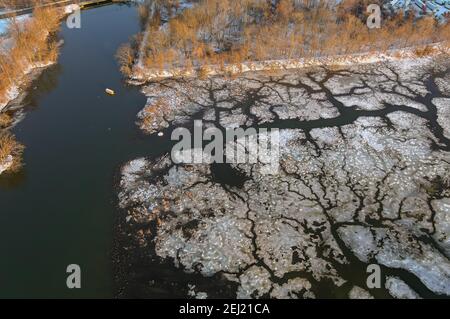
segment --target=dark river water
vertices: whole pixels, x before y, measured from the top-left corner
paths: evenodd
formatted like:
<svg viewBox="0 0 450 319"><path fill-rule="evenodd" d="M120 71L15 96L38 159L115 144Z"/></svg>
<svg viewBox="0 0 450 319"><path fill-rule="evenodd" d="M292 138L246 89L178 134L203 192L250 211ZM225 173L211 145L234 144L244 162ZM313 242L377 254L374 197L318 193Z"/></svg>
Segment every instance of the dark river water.
<svg viewBox="0 0 450 319"><path fill-rule="evenodd" d="M118 47L139 31L139 21L135 7L113 5L82 11L81 29L68 29L64 22L61 31L61 37L64 41L58 64L46 70L33 84L24 102L26 113L25 118L12 131L26 147L24 158L25 166L21 174L0 178L0 297L113 297L113 280L111 256L115 218L117 214L116 186L120 166L127 161L143 155L160 152L165 143L163 139L143 137L135 126L136 114L145 105L145 98L139 91L139 87L128 87L121 76L114 56ZM82 288L70 290L66 285L66 267L70 264L80 264L82 275ZM105 95L106 87L116 90L116 96Z"/></svg>

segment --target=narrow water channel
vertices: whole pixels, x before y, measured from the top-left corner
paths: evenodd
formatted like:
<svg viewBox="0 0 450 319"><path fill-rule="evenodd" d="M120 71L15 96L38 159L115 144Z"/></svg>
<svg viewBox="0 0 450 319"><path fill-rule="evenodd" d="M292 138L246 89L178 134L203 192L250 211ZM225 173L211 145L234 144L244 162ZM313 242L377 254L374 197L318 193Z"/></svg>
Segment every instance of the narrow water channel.
<svg viewBox="0 0 450 319"><path fill-rule="evenodd" d="M45 71L33 84L24 103L26 112L25 118L12 131L26 147L23 172L14 176L0 178L0 253L0 297L112 297L113 291L111 252L114 220L117 214L114 184L121 164L136 157L158 152L164 147L164 139L151 139L141 136L135 124L136 114L143 106L146 100L137 87L129 87L123 81L114 56L118 47L139 31L139 22L135 6L113 5L82 11L81 29L68 29L63 22L61 37L64 41L58 64ZM69 290L66 286L66 267L70 264L79 264L82 272L82 289ZM107 86L116 90L116 96L107 96L104 91Z"/></svg>

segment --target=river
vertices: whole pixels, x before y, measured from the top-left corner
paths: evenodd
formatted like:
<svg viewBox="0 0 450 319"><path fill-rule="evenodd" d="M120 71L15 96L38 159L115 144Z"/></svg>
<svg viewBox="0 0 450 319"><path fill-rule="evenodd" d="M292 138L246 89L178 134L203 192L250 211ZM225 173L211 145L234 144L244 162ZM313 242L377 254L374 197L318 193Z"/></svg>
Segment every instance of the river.
<svg viewBox="0 0 450 319"><path fill-rule="evenodd" d="M24 103L25 117L12 131L26 147L24 158L25 167L21 173L13 176L0 178L0 249L2 253L0 265L0 297L113 297L113 281L111 255L114 223L117 213L114 187L121 164L138 156L147 155L163 147L163 140L143 137L135 125L136 113L145 105L145 98L140 92L138 87L129 87L124 83L114 56L118 47L139 31L139 21L135 7L123 5L111 5L83 11L81 17L81 29L68 29L63 22L60 35L64 42L58 63L45 71L32 85ZM66 267L70 264L80 264L82 277L82 289L68 289L66 285ZM114 88L116 96L105 95L105 87Z"/></svg>

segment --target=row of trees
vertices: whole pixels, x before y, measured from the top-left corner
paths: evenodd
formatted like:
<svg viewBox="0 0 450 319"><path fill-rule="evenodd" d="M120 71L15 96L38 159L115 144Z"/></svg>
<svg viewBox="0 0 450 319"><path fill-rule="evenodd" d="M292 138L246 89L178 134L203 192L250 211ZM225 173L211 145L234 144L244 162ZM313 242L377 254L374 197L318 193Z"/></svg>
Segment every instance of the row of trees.
<svg viewBox="0 0 450 319"><path fill-rule="evenodd" d="M25 21L19 21L15 18L11 18L7 36L12 44L10 48L4 48L0 53L0 104L7 101L7 94L10 89L18 86L27 70L31 67L55 61L57 57L58 51L55 34L59 27L60 14L58 10L49 8L35 8L31 18Z"/></svg>
<svg viewBox="0 0 450 319"><path fill-rule="evenodd" d="M200 68L206 64L215 64L222 65L238 63L250 60L266 60L322 56L372 51L379 51L416 45L423 45L434 42L448 40L450 36L449 24L439 24L431 17L418 18L406 15L401 12L395 15L384 15L381 29L369 29L366 24L367 17L365 0L344 0L338 5L332 5L325 1L303 0L199 0L197 4L170 19L165 25L161 26L158 11L153 7L146 15L147 26L146 39L140 39L145 46L141 53L142 65L145 69L165 69L177 67L186 68ZM122 66L131 73L130 61L122 59Z"/></svg>

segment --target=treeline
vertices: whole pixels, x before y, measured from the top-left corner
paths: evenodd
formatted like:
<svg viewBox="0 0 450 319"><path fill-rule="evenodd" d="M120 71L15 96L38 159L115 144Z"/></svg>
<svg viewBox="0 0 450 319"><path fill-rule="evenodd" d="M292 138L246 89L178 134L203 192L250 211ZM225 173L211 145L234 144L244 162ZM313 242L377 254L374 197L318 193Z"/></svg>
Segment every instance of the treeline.
<svg viewBox="0 0 450 319"><path fill-rule="evenodd" d="M450 40L450 29L448 23L440 24L432 17L419 18L399 12L395 15L384 13L380 29L369 29L365 23L369 15L366 11L369 1L344 0L338 6L334 2L307 0L198 0L192 8L185 9L182 13L171 17L167 23L161 23L161 15L154 6L145 6L141 8L141 15L145 16L147 28L146 39L139 39L145 46L140 53L140 68L160 70L175 68L200 68L204 65L211 64L220 65L237 64L247 61L255 61L324 56L386 50ZM124 73L131 73L136 53L130 46L118 54Z"/></svg>
<svg viewBox="0 0 450 319"><path fill-rule="evenodd" d="M18 87L25 74L30 68L47 64L56 60L58 53L57 43L54 34L59 28L60 13L58 10L49 8L35 8L31 18L20 22L12 17L7 36L12 44L10 48L3 49L0 53L0 104L7 102L9 90Z"/></svg>

